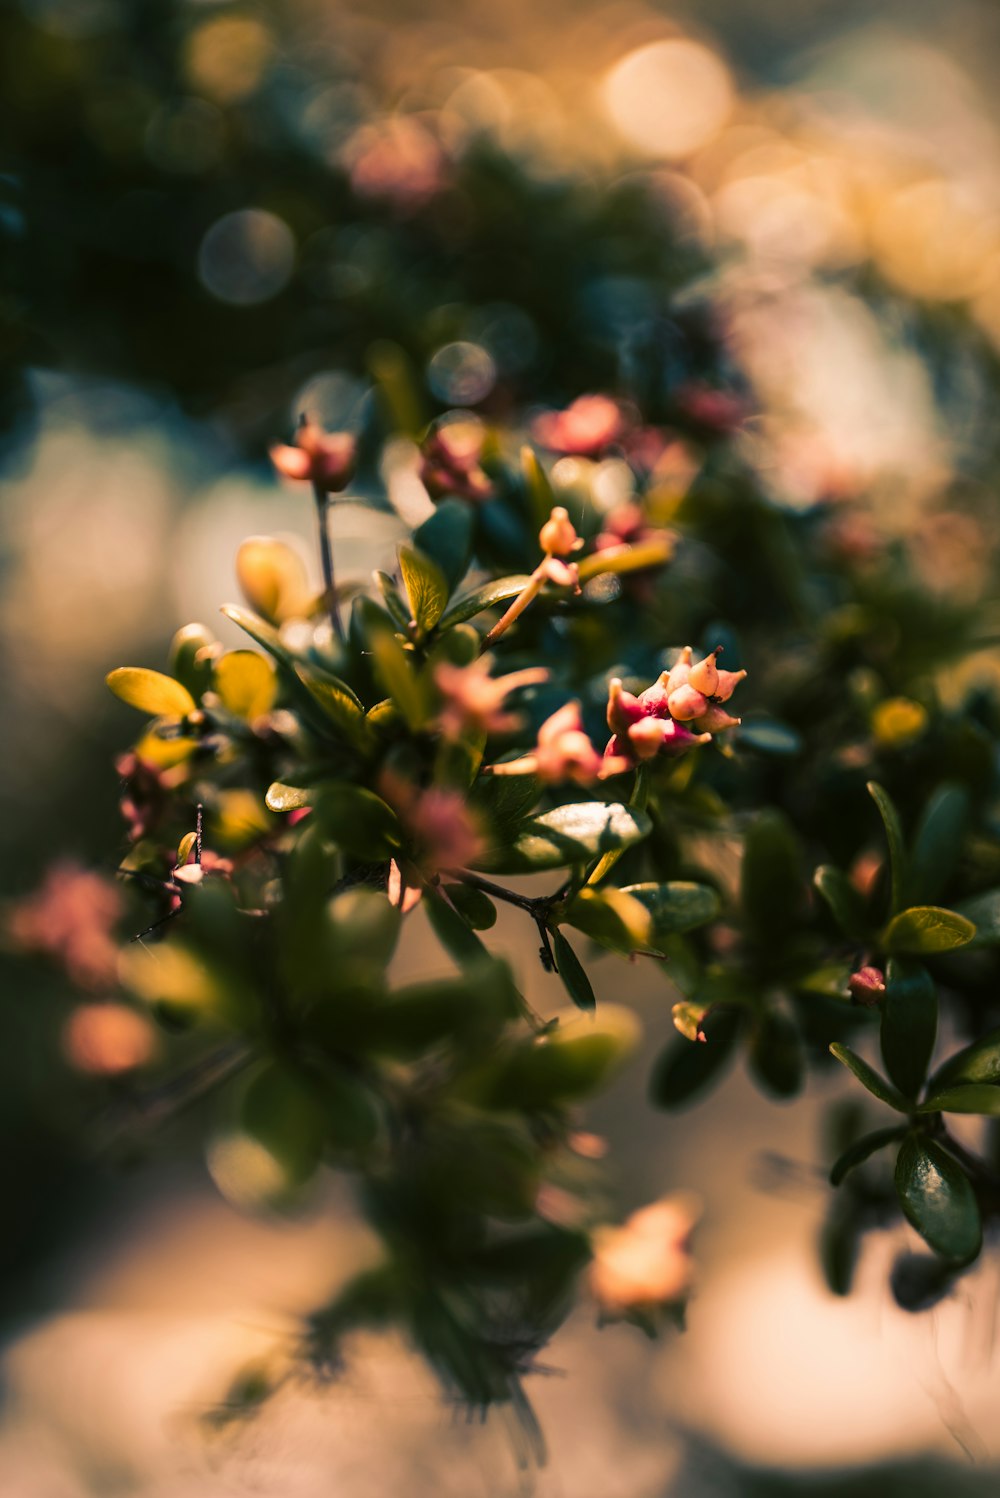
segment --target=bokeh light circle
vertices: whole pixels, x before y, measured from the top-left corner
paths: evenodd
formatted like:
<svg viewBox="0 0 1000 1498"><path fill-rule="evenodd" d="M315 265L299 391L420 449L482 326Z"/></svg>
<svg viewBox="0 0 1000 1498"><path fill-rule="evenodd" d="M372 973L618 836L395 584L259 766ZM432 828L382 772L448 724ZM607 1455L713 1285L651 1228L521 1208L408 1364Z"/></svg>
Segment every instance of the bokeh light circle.
<svg viewBox="0 0 1000 1498"><path fill-rule="evenodd" d="M630 145L648 155L666 159L682 159L706 144L723 127L733 108L733 89L729 72L720 58L705 45L683 37L651 42L627 54L612 67L602 83L603 103L617 129Z"/></svg>
<svg viewBox="0 0 1000 1498"><path fill-rule="evenodd" d="M198 254L198 275L204 287L219 300L237 306L253 306L271 299L286 286L294 270L296 249L294 237L285 221L264 209L250 208L226 214L213 223L202 239Z"/></svg>
<svg viewBox="0 0 1000 1498"><path fill-rule="evenodd" d="M427 371L428 383L436 398L450 405L467 406L477 404L489 394L496 382L497 372L495 361L485 348L478 344L466 341L456 341L444 345L430 359Z"/></svg>

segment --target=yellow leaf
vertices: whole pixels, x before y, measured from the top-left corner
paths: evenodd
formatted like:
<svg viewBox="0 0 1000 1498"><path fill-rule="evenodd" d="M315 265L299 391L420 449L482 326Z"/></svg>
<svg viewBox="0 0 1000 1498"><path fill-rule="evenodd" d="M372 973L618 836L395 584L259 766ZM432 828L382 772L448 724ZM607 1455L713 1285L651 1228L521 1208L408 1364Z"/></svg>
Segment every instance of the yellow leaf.
<svg viewBox="0 0 1000 1498"><path fill-rule="evenodd" d="M232 650L223 655L215 666L213 685L225 708L235 716L250 722L268 712L273 705L277 694L277 676L272 662L258 653L248 650Z"/></svg>
<svg viewBox="0 0 1000 1498"><path fill-rule="evenodd" d="M106 679L107 685L114 694L129 705L154 717L183 717L195 710L196 704L193 697L181 683L162 673L142 667L121 667L110 672Z"/></svg>

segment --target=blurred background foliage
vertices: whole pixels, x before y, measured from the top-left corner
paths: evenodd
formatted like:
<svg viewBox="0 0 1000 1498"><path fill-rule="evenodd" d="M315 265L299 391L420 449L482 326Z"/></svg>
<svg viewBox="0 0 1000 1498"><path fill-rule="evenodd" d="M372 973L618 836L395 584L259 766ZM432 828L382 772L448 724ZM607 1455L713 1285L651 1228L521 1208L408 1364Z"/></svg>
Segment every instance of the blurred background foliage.
<svg viewBox="0 0 1000 1498"><path fill-rule="evenodd" d="M842 499L845 554L887 542L899 547L931 593L978 605L986 638L994 623L1000 314L1000 130L992 81L1000 54L1000 18L989 4L757 4L464 4L187 4L174 0L20 0L0 16L0 89L4 118L0 211L0 412L6 485L2 547L4 894L32 889L57 849L109 871L118 860L117 784L110 765L127 732L100 679L123 659L156 658L183 617L213 616L236 542L249 530L303 531L307 520L275 484L263 456L306 404L325 422L375 430L381 399L410 427L459 405L499 419L516 405L560 404L593 387L635 397L649 417L705 440L726 411L675 393L723 389L756 413L740 436L741 453L769 496L797 512ZM69 1001L60 976L3 960L5 1045L0 1053L0 1192L5 1205L2 1302L12 1329L73 1300L82 1278L76 1244L95 1258L110 1224L139 1222L151 1199L79 1144L94 1094L67 1064L60 1039ZM961 1492L959 1477L925 1468L817 1479L746 1470L693 1448L685 1468L620 1469L621 1492ZM696 1160L724 1203L740 1191L714 1159L747 1098L738 1090L723 1110L693 1117L702 1145L657 1140L626 1168L640 1182L687 1179ZM338 544L355 574L385 561L401 528L379 495L406 482L362 466L357 488L384 513L345 512ZM925 1438L893 1405L878 1440L793 1442L788 1461L858 1461ZM141 1484L142 1458L93 1458L88 1493ZM612 1138L640 1127L636 1108L619 1097L600 1121ZM746 1430L731 1413L708 1436L748 1453ZM181 1206L196 1215L197 1190L166 1175ZM940 1401L944 1426L968 1433L947 1396ZM808 1112L797 1137L807 1159L815 1149ZM995 681L995 660L986 653L967 668ZM16 1480L40 1494L29 1455ZM184 1123L169 1152L183 1159Z"/></svg>

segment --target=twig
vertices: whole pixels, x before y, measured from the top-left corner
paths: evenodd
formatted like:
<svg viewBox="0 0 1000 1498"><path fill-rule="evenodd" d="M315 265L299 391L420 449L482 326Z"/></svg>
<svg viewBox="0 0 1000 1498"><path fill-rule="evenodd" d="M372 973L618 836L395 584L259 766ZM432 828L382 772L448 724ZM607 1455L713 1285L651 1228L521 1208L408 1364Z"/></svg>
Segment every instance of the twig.
<svg viewBox="0 0 1000 1498"><path fill-rule="evenodd" d="M333 551L328 522L329 498L327 494L318 484L314 484L313 489L316 505L321 562L324 585L324 594L327 604L331 625L335 635L342 643L345 639L345 633L338 606L338 596L334 571Z"/></svg>

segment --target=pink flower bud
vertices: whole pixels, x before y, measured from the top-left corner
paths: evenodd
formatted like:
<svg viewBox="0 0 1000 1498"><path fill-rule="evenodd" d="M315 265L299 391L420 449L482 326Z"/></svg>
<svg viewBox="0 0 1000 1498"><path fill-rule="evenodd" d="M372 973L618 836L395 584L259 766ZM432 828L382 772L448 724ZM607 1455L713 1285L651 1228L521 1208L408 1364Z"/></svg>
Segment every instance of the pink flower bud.
<svg viewBox="0 0 1000 1498"><path fill-rule="evenodd" d="M719 681L719 671L716 658L718 653L718 648L692 667L688 678L690 686L707 697L715 697Z"/></svg>
<svg viewBox="0 0 1000 1498"><path fill-rule="evenodd" d="M639 698L624 689L620 678L615 677L609 682L609 698L607 712L607 724L614 733L625 733L632 724L638 722L644 715L644 708Z"/></svg>
<svg viewBox="0 0 1000 1498"><path fill-rule="evenodd" d="M848 986L852 998L854 1002L865 1007L877 1007L885 994L886 988L883 971L873 966L866 966L851 975Z"/></svg>
<svg viewBox="0 0 1000 1498"><path fill-rule="evenodd" d="M688 683L690 679L693 659L693 651L691 646L685 646L667 676L667 689L671 692Z"/></svg>
<svg viewBox="0 0 1000 1498"><path fill-rule="evenodd" d="M667 699L667 706L671 716L681 722L688 722L700 718L710 706L706 695L689 683L678 688L670 693Z"/></svg>
<svg viewBox="0 0 1000 1498"><path fill-rule="evenodd" d="M299 480L309 480L318 489L324 492L341 492L353 476L356 464L356 439L348 432L326 433L314 423L303 421L296 434L295 446L277 445L271 448L271 457L276 469L286 477Z"/></svg>
<svg viewBox="0 0 1000 1498"><path fill-rule="evenodd" d="M533 434L539 443L550 450L566 455L585 457L597 457L620 440L627 428L626 418L618 404L606 395L582 395L563 411L550 411L538 416L533 425Z"/></svg>
<svg viewBox="0 0 1000 1498"><path fill-rule="evenodd" d="M580 548L582 544L565 508L561 506L554 506L551 511L549 519L542 526L539 535L539 542L543 551L548 556L564 556Z"/></svg>
<svg viewBox="0 0 1000 1498"><path fill-rule="evenodd" d="M706 709L694 722L694 726L701 732L714 733L729 728L737 726L742 722L741 718L732 716L722 707L714 703L709 703Z"/></svg>

